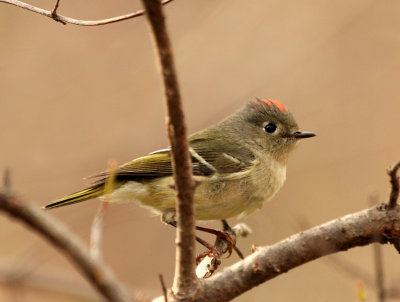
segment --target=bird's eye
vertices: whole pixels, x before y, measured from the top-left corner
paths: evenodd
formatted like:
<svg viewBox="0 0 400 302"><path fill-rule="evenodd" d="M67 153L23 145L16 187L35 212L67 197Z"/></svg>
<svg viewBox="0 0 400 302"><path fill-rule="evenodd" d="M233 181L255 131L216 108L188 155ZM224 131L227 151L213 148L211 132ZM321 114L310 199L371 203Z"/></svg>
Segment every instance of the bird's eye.
<svg viewBox="0 0 400 302"><path fill-rule="evenodd" d="M276 131L277 127L275 124L271 123L267 124L264 128L264 130L268 133L274 133Z"/></svg>

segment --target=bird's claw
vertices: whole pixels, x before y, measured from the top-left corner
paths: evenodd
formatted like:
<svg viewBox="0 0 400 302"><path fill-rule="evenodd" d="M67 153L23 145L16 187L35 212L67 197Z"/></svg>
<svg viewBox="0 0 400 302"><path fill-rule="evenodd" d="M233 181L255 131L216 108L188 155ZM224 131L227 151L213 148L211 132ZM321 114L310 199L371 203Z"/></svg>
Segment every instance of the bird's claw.
<svg viewBox="0 0 400 302"><path fill-rule="evenodd" d="M200 254L196 257L196 265L198 265L205 257L209 256L213 255L212 256L216 261L216 266L219 266L221 263L221 255L219 251L214 247L216 246L213 246L209 247L208 251L206 251Z"/></svg>
<svg viewBox="0 0 400 302"><path fill-rule="evenodd" d="M222 238L226 240L228 242L228 246L227 255L225 258L229 258L231 256L233 249L236 245L236 240L234 237L233 238L229 232L227 232L219 231L216 239L215 244Z"/></svg>

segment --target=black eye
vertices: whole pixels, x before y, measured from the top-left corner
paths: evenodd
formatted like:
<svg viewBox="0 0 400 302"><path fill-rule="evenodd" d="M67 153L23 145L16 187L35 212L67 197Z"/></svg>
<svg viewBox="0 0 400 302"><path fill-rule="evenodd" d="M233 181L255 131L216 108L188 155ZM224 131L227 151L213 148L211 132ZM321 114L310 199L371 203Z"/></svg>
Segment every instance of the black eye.
<svg viewBox="0 0 400 302"><path fill-rule="evenodd" d="M264 130L268 133L274 133L276 131L277 127L275 124L271 123L267 124L264 128Z"/></svg>

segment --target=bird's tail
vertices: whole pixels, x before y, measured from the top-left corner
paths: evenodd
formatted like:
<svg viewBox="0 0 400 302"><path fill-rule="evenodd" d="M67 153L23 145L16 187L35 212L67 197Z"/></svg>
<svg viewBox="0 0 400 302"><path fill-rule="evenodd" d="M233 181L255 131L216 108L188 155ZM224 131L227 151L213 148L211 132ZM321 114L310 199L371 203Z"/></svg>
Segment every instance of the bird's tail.
<svg viewBox="0 0 400 302"><path fill-rule="evenodd" d="M69 195L63 198L57 200L49 204L44 207L46 209L50 209L59 207L75 203L98 197L104 194L104 189L105 185L104 183L100 183L92 186L86 189Z"/></svg>

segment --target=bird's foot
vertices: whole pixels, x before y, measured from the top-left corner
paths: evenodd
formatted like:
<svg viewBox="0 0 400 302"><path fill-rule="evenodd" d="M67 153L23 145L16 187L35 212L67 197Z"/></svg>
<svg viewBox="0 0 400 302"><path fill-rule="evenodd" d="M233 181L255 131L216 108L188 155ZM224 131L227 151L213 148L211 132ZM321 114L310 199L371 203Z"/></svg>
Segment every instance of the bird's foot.
<svg viewBox="0 0 400 302"><path fill-rule="evenodd" d="M199 255L196 259L197 265L196 269L196 273L197 277L202 279L210 277L217 269L221 263L221 256L226 253L230 256L232 252L232 248L238 251L235 245L236 241L235 233L229 229L224 226L224 231L218 231L213 229L209 229L198 227L196 229L216 235L216 240L214 245L211 245L201 239L197 237L197 241L207 248L207 250ZM242 258L243 256L239 251L238 255Z"/></svg>
<svg viewBox="0 0 400 302"><path fill-rule="evenodd" d="M226 253L227 255L226 259L231 256L233 249L241 259L244 259L243 255L240 251L236 246L236 235L237 230L232 230L225 220L222 220L223 228L222 232L218 230L197 226L196 225L196 230L212 234L216 236L216 239L214 245L211 244L197 236L195 240L208 249L196 257L197 268L196 269L196 275L200 278L207 278L211 276L219 266L221 263L221 256ZM169 224L175 227L177 226L176 221L165 221Z"/></svg>
<svg viewBox="0 0 400 302"><path fill-rule="evenodd" d="M209 246L207 251L204 252L200 254L196 257L196 265L198 265L204 258L208 256L212 256L215 260L216 261L215 266L218 267L221 263L221 253L214 247L216 246Z"/></svg>
<svg viewBox="0 0 400 302"><path fill-rule="evenodd" d="M196 237L197 241L207 248L208 250L198 255L196 259L196 263L199 264L204 257L213 255L216 260L218 266L221 262L221 252L217 249L216 245L221 239L225 239L228 243L228 247L226 251L227 255L226 258L229 258L231 256L234 246L235 248L236 241L231 235L230 233L211 229L208 229L206 232L209 230L213 231L211 233L216 235L216 240L214 245L211 245L206 242L200 238ZM198 228L202 228L200 227L195 227ZM203 228L202 231L204 231Z"/></svg>
<svg viewBox="0 0 400 302"><path fill-rule="evenodd" d="M196 230L197 230L213 234L217 237L216 238L214 246L212 246L220 255L221 253L217 250L216 246L219 241L224 240L228 243L228 247L227 248L223 253L228 253L227 258L231 257L232 251L234 248L236 251L236 237L230 228L226 230L224 226L224 231L220 231L208 228L200 227L201 226L196 226ZM202 242L198 240L197 241L206 247L210 250L211 250L210 245L202 240ZM203 244L206 243L207 245ZM213 254L215 254L214 251Z"/></svg>

